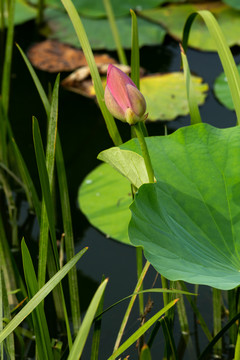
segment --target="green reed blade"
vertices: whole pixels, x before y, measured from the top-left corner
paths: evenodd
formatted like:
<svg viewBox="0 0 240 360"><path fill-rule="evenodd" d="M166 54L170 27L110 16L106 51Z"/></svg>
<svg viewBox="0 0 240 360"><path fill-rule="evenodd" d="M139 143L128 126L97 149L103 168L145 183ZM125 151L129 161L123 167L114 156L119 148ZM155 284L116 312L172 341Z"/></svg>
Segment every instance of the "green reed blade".
<svg viewBox="0 0 240 360"><path fill-rule="evenodd" d="M49 117L50 111L50 103L46 94L36 74L36 73L27 57L24 53L20 46L17 43L16 45L20 52L22 56L24 61L26 64L31 75L35 85L37 89L41 99L47 115L47 117Z"/></svg>
<svg viewBox="0 0 240 360"><path fill-rule="evenodd" d="M105 104L104 99L104 92L102 84L100 77L94 58L87 36L84 28L80 18L76 9L71 1L72 0L62 0L63 5L68 13L74 27L85 56L90 70L97 99L100 108L106 123L107 128L110 136L113 142L116 146L121 144L122 140L116 125L115 121L112 116L109 112Z"/></svg>
<svg viewBox="0 0 240 360"><path fill-rule="evenodd" d="M216 336L221 330L222 309L222 299L221 290L213 288L213 336ZM222 339L220 339L214 346L214 356L219 357L221 357L222 353Z"/></svg>
<svg viewBox="0 0 240 360"><path fill-rule="evenodd" d="M109 23L116 47L119 60L120 63L126 65L128 65L127 59L123 48L122 45L120 35L117 26L114 14L110 0L103 0L103 2L107 15Z"/></svg>
<svg viewBox="0 0 240 360"><path fill-rule="evenodd" d="M96 313L96 319L94 322L94 327L92 339L91 358L91 360L95 360L98 359L99 355L100 336L101 332L101 328L102 318L101 314L103 310L104 298L104 293L99 303ZM106 277L102 276L102 282L106 279L104 278Z"/></svg>
<svg viewBox="0 0 240 360"><path fill-rule="evenodd" d="M56 164L58 176L58 180L62 213L63 224L65 237L65 242L66 258L68 262L73 256L75 252L74 247L74 242L72 224L71 211L68 191L68 187L66 174L61 144L59 136L57 134L56 151ZM69 292L70 301L71 305L71 310L73 326L73 332L75 337L81 324L81 318L80 303L78 289L77 270L75 266L68 274Z"/></svg>
<svg viewBox="0 0 240 360"><path fill-rule="evenodd" d="M200 15L204 21L208 29L211 36L215 42L216 48L220 58L227 79L235 109L236 112L238 125L240 124L240 77L232 54L222 32L222 31L215 18L210 12L206 10L202 10L191 14L188 18L185 24L183 32L183 48L186 53L187 44L190 30L193 22L197 15Z"/></svg>
<svg viewBox="0 0 240 360"><path fill-rule="evenodd" d="M54 166L55 160L56 136L57 132L58 110L58 98L59 84L60 78L58 74L55 83L53 93L49 119L48 124L47 144L46 153L46 165L47 175L44 170L41 175L39 171L40 181L42 185L43 181L49 184L50 194L52 193L53 181ZM50 232L52 237L52 241L56 244L56 241L54 225L54 211L52 203L50 200L48 190L46 193L42 188L44 199L42 210L41 227L40 231L39 250L38 277L39 287L42 287L45 282L46 272L46 268L48 252L48 220L49 222ZM58 257L56 249L56 245L52 245L55 253L55 258L59 258ZM42 147L40 146L41 140L39 136L39 152ZM44 152L42 151L40 152L43 154L42 161L44 161ZM44 173L47 178L44 180L43 177ZM40 135L40 131L37 131L36 134ZM41 167L45 167L43 163ZM40 157L38 161L39 165ZM50 203L46 204L46 201ZM52 217L48 219L50 215Z"/></svg>
<svg viewBox="0 0 240 360"><path fill-rule="evenodd" d="M9 4L8 17L8 26L6 44L5 51L5 55L3 69L3 75L1 87L2 101L3 110L5 115L6 116L7 116L9 107L10 87L11 75L12 53L13 49L14 31L14 22L15 4L15 0L10 0Z"/></svg>
<svg viewBox="0 0 240 360"><path fill-rule="evenodd" d="M4 279L3 272L1 272L2 276L2 299L3 311L4 319L10 320L11 319L11 315L10 304L9 304L7 291L6 284ZM7 354L7 358L11 360L15 360L15 352L14 337L12 333L6 340L4 350L5 350Z"/></svg>
<svg viewBox="0 0 240 360"><path fill-rule="evenodd" d="M150 328L159 318L173 306L174 306L177 301L177 299L170 303L158 312L151 318L145 323L120 346L108 359L109 360L114 360L120 355L127 349Z"/></svg>
<svg viewBox="0 0 240 360"><path fill-rule="evenodd" d="M3 272L1 268L0 270L0 333L3 329L3 319L4 315L3 306ZM0 358L3 359L3 343L0 343Z"/></svg>
<svg viewBox="0 0 240 360"><path fill-rule="evenodd" d="M88 308L78 333L73 345L72 349L68 357L68 360L73 360L78 359L81 357L84 346L86 341L96 312L98 308L100 302L105 290L106 284L107 286L108 278L101 283L101 284L97 290Z"/></svg>
<svg viewBox="0 0 240 360"><path fill-rule="evenodd" d="M58 175L61 205L62 207L62 213L63 223L65 235L65 242L67 261L74 255L74 251L73 232L72 227L70 205L66 175L62 150L59 135L57 135L56 152L56 160ZM78 331L80 322L81 322L80 315L80 308L78 292L78 287L76 267L69 272L69 286L70 290L72 318L73 319L74 335ZM50 104L47 96L38 78L34 69L24 53L18 45L18 48L28 68L38 92L41 99L46 112L47 117L49 117L50 111Z"/></svg>
<svg viewBox="0 0 240 360"><path fill-rule="evenodd" d="M131 78L133 82L134 82L138 89L140 89L140 65L139 48L138 29L137 18L135 12L131 9L130 8L130 13L132 18L132 22L131 47Z"/></svg>
<svg viewBox="0 0 240 360"><path fill-rule="evenodd" d="M53 354L51 346L51 342L47 323L44 311L43 303L40 303L32 313L33 325L37 348L37 352L40 359L46 359L53 360ZM26 282L28 290L28 297L30 301L38 290L38 284L37 279L33 265L32 260L24 239L23 238L21 245L23 264L23 268Z"/></svg>
<svg viewBox="0 0 240 360"><path fill-rule="evenodd" d="M85 252L86 252L87 248L85 248L76 255L60 270L44 285L24 307L9 323L2 331L0 334L0 343L11 333L41 302L53 289L66 275L71 269L78 261Z"/></svg>
<svg viewBox="0 0 240 360"><path fill-rule="evenodd" d="M181 51L181 55L184 73L187 95L188 102L190 115L191 121L191 125L197 124L202 122L196 98L196 95L192 80L190 71L187 58L185 53L182 47L180 46Z"/></svg>

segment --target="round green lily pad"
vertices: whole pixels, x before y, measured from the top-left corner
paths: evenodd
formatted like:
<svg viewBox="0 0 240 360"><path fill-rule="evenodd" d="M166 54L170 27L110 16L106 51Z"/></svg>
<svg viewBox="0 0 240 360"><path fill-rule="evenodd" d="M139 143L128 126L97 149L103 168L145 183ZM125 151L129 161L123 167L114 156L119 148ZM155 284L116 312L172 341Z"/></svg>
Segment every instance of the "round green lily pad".
<svg viewBox="0 0 240 360"><path fill-rule="evenodd" d="M183 73L178 72L160 75L158 74L141 78L140 86L141 90L145 98L147 105L147 111L149 114L148 119L153 121L158 120L174 120L177 116L189 114L189 110L186 92L186 86ZM196 93L196 99L199 105L203 104L207 95L206 92L208 89L208 84L202 82L202 78L194 76L192 78Z"/></svg>
<svg viewBox="0 0 240 360"><path fill-rule="evenodd" d="M92 225L101 231L107 236L126 244L131 245L128 235L128 226L131 215L129 207L132 202L131 186L129 181L114 169L107 164L102 164L89 173L80 186L78 196L78 201L81 209Z"/></svg>
<svg viewBox="0 0 240 360"><path fill-rule="evenodd" d="M217 77L214 83L214 93L219 102L221 103L230 110L234 110L234 106L229 88L227 79L224 72ZM240 75L240 65L237 67L238 69Z"/></svg>
<svg viewBox="0 0 240 360"><path fill-rule="evenodd" d="M222 3L217 1L218 2L213 2L194 4L171 4L167 6L159 8L140 11L139 13L146 18L157 23L162 25L172 37L179 41L182 41L182 35L185 22L190 14L199 10L208 9L215 15L229 46L238 45L240 44L240 34L239 30L240 16L240 12L233 9ZM191 47L207 51L217 51L214 43L203 20L198 16L192 26L188 43Z"/></svg>
<svg viewBox="0 0 240 360"><path fill-rule="evenodd" d="M45 12L45 18L47 22L47 28L43 29L43 33L49 38L58 40L65 43L78 47L80 47L80 45L68 15L64 11L53 9L47 9ZM81 17L85 29L91 46L93 50L100 49L105 49L114 50L116 47L110 28L109 23L107 19L91 19ZM144 19L138 19L139 35L139 46L161 44L165 36L166 32L163 28ZM120 35L123 48L131 48L131 16L117 19L116 22Z"/></svg>

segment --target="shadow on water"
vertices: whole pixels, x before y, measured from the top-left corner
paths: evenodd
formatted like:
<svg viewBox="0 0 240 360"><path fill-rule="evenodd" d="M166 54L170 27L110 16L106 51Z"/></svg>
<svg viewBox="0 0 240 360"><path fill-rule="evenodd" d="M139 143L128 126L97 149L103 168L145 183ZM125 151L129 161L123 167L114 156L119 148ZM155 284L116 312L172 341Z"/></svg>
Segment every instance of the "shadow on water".
<svg viewBox="0 0 240 360"><path fill-rule="evenodd" d="M75 239L77 251L85 246L89 246L89 250L78 263L80 297L83 311L85 310L99 283L103 274L110 279L106 292L105 301L105 307L132 293L136 283L136 268L135 249L106 238L91 226L78 208L77 201L77 194L78 188L83 179L99 162L96 158L99 152L112 145L98 107L93 101L76 94L68 92L61 87L60 91L59 114L59 129L64 155L69 187ZM26 67L17 49L15 47L13 62L11 91L10 118L16 141L29 168L34 182L38 184L38 179L32 139L32 115L36 116L40 123L42 134L46 134L46 120L44 110L39 97ZM227 127L234 126L236 122L235 114L226 109L217 102L212 92L213 82L222 70L217 54L200 52L189 49L188 54L189 62L192 72L202 77L209 85L209 93L205 104L200 109L203 121L218 127ZM167 37L163 46L141 48L141 64L149 73L158 72L179 71L180 65L180 53L178 43ZM125 301L104 315L101 341L100 360L104 360L110 355L126 306ZM32 247L33 252L37 257L37 238L38 226L34 217L28 214L27 204L23 201L20 207L19 221L20 227L20 236L24 235L28 245ZM33 23L29 23L16 28L16 40L26 53L28 46L41 38L35 32ZM198 298L199 307L210 328L212 323L212 297L210 288L202 286ZM163 352L164 342L161 330L154 344L152 353L154 359L161 359ZM125 340L139 325L137 305L130 318L125 335ZM189 124L189 115L167 123L169 134L178 128ZM49 82L53 84L55 75L37 71L39 77L46 90ZM148 124L149 135L156 135L163 134L163 123ZM209 343L199 328L198 348L202 350ZM153 294L154 305L151 315L163 305L160 295ZM151 268L145 282L145 287L150 288L155 278L156 272ZM189 315L191 334L196 331L190 308L186 302ZM90 360L90 341L89 339L82 360ZM188 360L193 360L192 348L188 346L183 359ZM127 140L128 132L123 124L117 124ZM136 350L133 348L124 355L130 354L132 359L136 359ZM239 49L235 48L234 52L236 61L240 61ZM176 336L180 336L179 324L176 319ZM60 237L62 226L60 219L57 224ZM160 279L155 286L160 287ZM193 336L193 348L196 344ZM67 74L61 74L62 79ZM116 59L116 52L112 54ZM129 59L131 53L127 52ZM21 195L16 194L21 200ZM191 292L194 287L190 286Z"/></svg>

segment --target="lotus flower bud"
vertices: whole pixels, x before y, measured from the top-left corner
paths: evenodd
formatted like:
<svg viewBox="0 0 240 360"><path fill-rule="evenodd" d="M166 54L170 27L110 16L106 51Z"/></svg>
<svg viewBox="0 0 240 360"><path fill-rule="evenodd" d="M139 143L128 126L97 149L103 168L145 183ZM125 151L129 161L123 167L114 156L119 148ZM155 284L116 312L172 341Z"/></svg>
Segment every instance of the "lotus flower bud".
<svg viewBox="0 0 240 360"><path fill-rule="evenodd" d="M123 72L115 66L110 64L108 67L107 76L107 83L104 96L106 105L111 114L116 118L124 122L127 122L131 125L133 125L140 121L144 121L148 115L145 115L146 108L146 104L145 100L143 96L131 79Z"/></svg>

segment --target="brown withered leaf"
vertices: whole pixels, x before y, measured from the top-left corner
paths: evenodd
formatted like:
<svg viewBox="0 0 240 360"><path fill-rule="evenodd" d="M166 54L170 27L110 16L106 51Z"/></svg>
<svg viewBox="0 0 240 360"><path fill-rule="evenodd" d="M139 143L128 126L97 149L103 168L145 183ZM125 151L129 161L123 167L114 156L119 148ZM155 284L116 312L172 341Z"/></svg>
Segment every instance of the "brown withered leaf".
<svg viewBox="0 0 240 360"><path fill-rule="evenodd" d="M55 72L72 71L78 68L83 66L87 66L87 62L83 53L80 49L77 49L66 44L61 43L55 40L45 40L30 47L27 53L29 59L34 66L39 69L45 71L53 73ZM97 64L113 64L117 62L113 59L106 54L101 54L99 55L95 55L94 57Z"/></svg>
<svg viewBox="0 0 240 360"><path fill-rule="evenodd" d="M67 89L73 92L75 92L84 96L92 98L95 98L95 93L94 89L90 75L90 71L88 66L85 66L78 69L71 74L62 81L61 84L63 86ZM98 70L100 74L104 77L107 73L108 64L97 64ZM131 70L129 66L118 64L114 64L120 69L127 74L129 74Z"/></svg>

